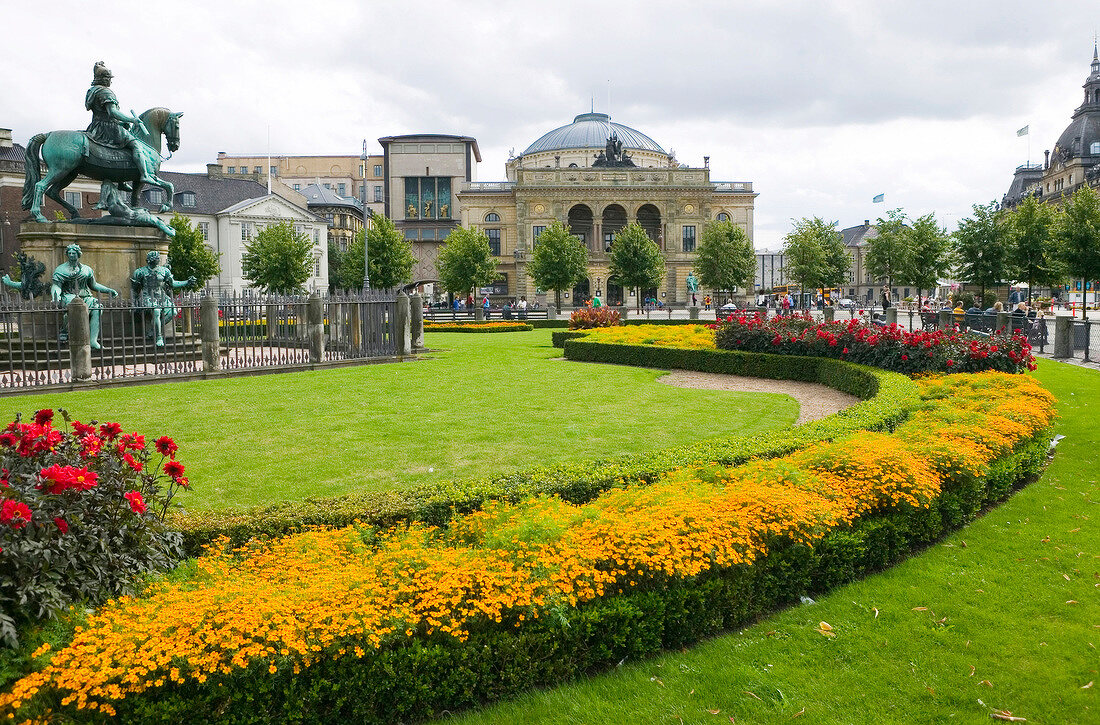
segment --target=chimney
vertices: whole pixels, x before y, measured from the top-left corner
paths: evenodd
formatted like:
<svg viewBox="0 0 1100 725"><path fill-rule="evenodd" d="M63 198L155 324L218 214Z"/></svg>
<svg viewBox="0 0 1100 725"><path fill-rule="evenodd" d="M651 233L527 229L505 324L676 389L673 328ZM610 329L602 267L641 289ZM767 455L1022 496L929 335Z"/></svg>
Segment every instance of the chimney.
<svg viewBox="0 0 1100 725"><path fill-rule="evenodd" d="M865 219L864 225L865 227L869 227L870 226L869 221L869 219Z"/></svg>
<svg viewBox="0 0 1100 725"><path fill-rule="evenodd" d="M223 178L223 169L221 165L217 163L207 164L207 174L209 179L219 179Z"/></svg>
<svg viewBox="0 0 1100 725"><path fill-rule="evenodd" d="M13 138L11 129L4 128L0 128L0 148L13 148Z"/></svg>

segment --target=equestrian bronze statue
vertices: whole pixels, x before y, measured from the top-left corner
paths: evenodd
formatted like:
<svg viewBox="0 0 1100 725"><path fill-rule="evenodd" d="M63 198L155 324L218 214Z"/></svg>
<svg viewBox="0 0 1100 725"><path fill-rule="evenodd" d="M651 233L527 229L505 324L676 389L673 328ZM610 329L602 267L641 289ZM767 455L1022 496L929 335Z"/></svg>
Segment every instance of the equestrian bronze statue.
<svg viewBox="0 0 1100 725"><path fill-rule="evenodd" d="M112 75L102 61L95 64L93 82L86 95L85 106L92 114L92 121L86 131L59 130L34 136L27 145L22 206L39 222L47 222L41 211L43 195L58 201L74 221L81 220L80 211L66 201L62 192L79 174L118 185L119 190L130 190L130 207L137 206L142 186L147 184L163 189L168 197L159 211L171 211L174 192L173 185L158 176L163 136L171 153L179 148L179 118L183 115L157 106L137 116L120 111L118 98L110 87ZM137 226L160 226L141 215L113 214ZM40 176L40 166L43 161L47 168L46 176Z"/></svg>

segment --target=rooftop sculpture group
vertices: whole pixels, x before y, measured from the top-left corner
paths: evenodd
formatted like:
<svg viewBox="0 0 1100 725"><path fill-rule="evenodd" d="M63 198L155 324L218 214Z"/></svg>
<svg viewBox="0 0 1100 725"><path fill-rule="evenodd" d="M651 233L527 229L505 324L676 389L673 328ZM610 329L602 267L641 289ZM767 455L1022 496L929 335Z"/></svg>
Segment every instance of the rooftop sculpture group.
<svg viewBox="0 0 1100 725"><path fill-rule="evenodd" d="M142 185L149 184L163 189L168 197L160 208L161 212L171 211L174 192L173 184L157 176L162 161L161 142L163 136L171 153L179 148L179 118L183 115L161 107L151 108L139 116L121 111L117 97L110 87L113 75L101 60L94 66L92 83L86 95L85 106L92 114L92 121L86 131L59 130L34 136L27 145L22 206L39 222L47 222L41 211L44 195L60 203L74 221L155 227L172 237L175 231L144 209L136 209ZM66 201L62 192L79 174L102 181L100 208L106 208L111 215L100 220L82 220L78 209ZM131 192L128 205L122 198L121 191ZM48 170L43 178L39 172L43 161Z"/></svg>

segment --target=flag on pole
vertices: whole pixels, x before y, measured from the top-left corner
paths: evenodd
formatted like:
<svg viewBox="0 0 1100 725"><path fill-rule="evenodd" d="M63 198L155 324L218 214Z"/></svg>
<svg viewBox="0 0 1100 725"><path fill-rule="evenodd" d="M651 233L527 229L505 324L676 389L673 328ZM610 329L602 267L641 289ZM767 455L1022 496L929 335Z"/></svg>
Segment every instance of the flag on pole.
<svg viewBox="0 0 1100 725"><path fill-rule="evenodd" d="M885 193L881 193L873 197L872 203L880 203L884 202Z"/></svg>
<svg viewBox="0 0 1100 725"><path fill-rule="evenodd" d="M1017 130L1017 137L1029 135L1029 125L1025 125L1025 126Z"/></svg>

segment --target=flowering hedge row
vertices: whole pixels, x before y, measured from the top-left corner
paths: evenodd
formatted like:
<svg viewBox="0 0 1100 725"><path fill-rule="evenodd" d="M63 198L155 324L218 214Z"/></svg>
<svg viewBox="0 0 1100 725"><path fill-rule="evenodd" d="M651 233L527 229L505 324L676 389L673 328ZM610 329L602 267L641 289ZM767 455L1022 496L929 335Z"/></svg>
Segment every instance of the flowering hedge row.
<svg viewBox="0 0 1100 725"><path fill-rule="evenodd" d="M52 615L73 602L96 603L132 590L140 576L170 569L181 559L181 534L167 529L163 521L176 490L189 485L183 464L176 460L177 445L165 435L149 445L143 435L123 432L119 423L94 424L72 421L61 411L68 425L60 428L54 426L54 410L40 410L29 424L16 418L0 435L0 646L17 646L17 626Z"/></svg>
<svg viewBox="0 0 1100 725"><path fill-rule="evenodd" d="M965 333L955 328L908 332L896 325L881 327L869 326L857 319L846 322L816 322L807 315L780 316L768 319L756 314L741 314L728 317L715 325L717 348L778 354L837 358L908 374L930 372L976 372L987 370L1018 372L1035 368L1034 357L1025 335L1015 331L1008 335L1002 331L989 336Z"/></svg>
<svg viewBox="0 0 1100 725"><path fill-rule="evenodd" d="M995 500L1040 467L1055 401L1029 377L988 373L920 380L922 405L893 435L865 433L810 446L779 459L726 468L703 460L648 485L614 489L581 506L548 496L494 503L441 527L413 525L384 530L360 527L310 532L233 550L211 549L188 582L162 582L140 598L123 598L92 616L70 645L0 697L0 713L41 715L54 708L73 718L88 710L138 721L185 719L191 722L326 721L380 722L426 716L579 670L573 668L689 642L760 608L790 601L813 587L836 584L889 561L971 518L986 500Z"/></svg>
<svg viewBox="0 0 1100 725"><path fill-rule="evenodd" d="M531 325L522 323L504 322L451 322L447 323L424 323L424 332L445 332L478 333L508 332L519 331L529 331L534 329Z"/></svg>

